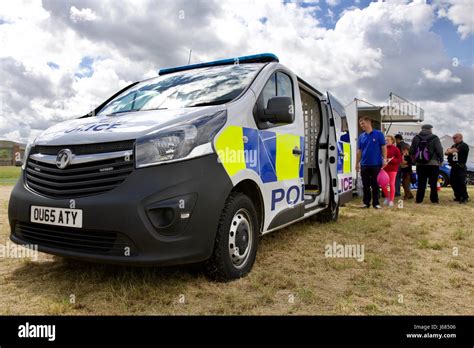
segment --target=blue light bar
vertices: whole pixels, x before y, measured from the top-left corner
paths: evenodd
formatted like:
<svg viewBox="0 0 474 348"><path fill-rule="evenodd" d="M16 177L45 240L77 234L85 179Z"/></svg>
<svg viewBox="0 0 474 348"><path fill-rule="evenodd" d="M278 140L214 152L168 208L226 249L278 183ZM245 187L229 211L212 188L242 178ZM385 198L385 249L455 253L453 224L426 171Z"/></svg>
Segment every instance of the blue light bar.
<svg viewBox="0 0 474 348"><path fill-rule="evenodd" d="M259 54L239 57L220 60L209 62L195 64L161 69L159 71L159 75L163 75L181 71L190 70L200 68L225 65L230 65L238 63L259 63L276 62L280 62L277 56L271 53L263 53Z"/></svg>

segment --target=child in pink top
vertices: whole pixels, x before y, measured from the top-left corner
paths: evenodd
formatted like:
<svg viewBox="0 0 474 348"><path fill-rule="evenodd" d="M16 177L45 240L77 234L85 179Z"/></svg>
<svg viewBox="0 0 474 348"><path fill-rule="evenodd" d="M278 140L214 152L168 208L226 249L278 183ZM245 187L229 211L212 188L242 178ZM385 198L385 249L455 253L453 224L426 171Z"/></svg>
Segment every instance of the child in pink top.
<svg viewBox="0 0 474 348"><path fill-rule="evenodd" d="M393 208L394 202L393 204L395 193L395 185L398 168L402 160L402 157L400 151L395 145L395 138L389 134L385 138L387 146L387 159L388 163L383 169L388 173L389 179L390 192L388 191L388 187L381 187L385 197L384 204L388 205Z"/></svg>

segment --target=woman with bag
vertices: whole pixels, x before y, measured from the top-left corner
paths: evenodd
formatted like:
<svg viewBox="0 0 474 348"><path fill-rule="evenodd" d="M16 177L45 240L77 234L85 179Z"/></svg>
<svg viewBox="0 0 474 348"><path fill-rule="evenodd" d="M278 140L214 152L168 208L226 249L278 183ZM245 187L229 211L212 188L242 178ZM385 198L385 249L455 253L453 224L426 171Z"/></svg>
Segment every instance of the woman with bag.
<svg viewBox="0 0 474 348"><path fill-rule="evenodd" d="M390 206L388 207L393 207L394 205L395 187L398 168L402 160L402 157L399 149L395 145L395 138L391 135L387 135L385 138L387 146L387 164L382 170L386 172L388 176L388 186L385 182L381 188L383 192L385 197L384 204ZM387 190L390 185L390 192Z"/></svg>

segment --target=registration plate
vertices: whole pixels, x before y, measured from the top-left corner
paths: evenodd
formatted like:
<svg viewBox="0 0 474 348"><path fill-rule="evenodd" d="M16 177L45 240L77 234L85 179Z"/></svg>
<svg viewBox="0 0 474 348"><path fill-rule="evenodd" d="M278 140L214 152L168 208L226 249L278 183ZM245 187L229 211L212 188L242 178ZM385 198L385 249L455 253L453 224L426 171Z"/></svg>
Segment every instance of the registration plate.
<svg viewBox="0 0 474 348"><path fill-rule="evenodd" d="M72 227L77 228L82 228L82 210L78 209L55 208L51 207L35 206L31 206L31 210L30 221L33 222L43 224Z"/></svg>

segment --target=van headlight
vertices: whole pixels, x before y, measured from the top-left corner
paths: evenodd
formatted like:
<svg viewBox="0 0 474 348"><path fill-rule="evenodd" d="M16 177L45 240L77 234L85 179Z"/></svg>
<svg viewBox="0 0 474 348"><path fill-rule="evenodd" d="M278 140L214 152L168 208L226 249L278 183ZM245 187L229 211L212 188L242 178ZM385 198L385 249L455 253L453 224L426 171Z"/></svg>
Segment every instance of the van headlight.
<svg viewBox="0 0 474 348"><path fill-rule="evenodd" d="M213 152L211 143L215 135L225 124L227 117L226 110L214 114L202 116L192 120L177 124L165 129L160 130L137 139L135 151L136 164L136 168L141 168L153 165L201 156Z"/></svg>

